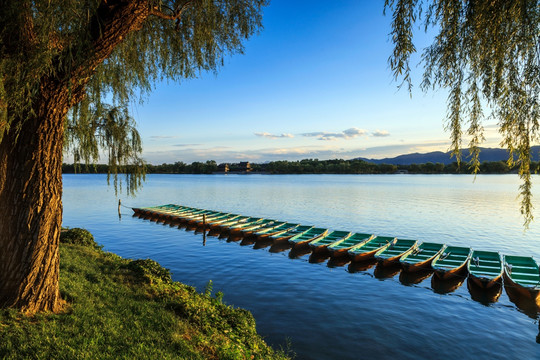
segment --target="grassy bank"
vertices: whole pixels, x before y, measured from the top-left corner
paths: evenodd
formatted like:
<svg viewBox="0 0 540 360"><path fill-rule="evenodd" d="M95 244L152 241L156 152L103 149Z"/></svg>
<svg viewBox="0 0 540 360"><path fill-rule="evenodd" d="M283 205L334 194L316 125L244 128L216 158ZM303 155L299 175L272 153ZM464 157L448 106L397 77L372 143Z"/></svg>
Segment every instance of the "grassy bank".
<svg viewBox="0 0 540 360"><path fill-rule="evenodd" d="M170 280L170 272L151 260L130 261L111 253L104 252L89 243L85 245L62 243L60 249L61 259L60 285L63 298L69 302L66 312L58 315L44 314L29 318L21 315L14 310L0 311L0 359L34 358L45 359L106 359L127 358L170 359L285 359L284 354L276 352L268 346L256 332L254 319L248 311L231 307L221 303L221 294L211 295L211 282L204 294L197 293L194 288Z"/></svg>

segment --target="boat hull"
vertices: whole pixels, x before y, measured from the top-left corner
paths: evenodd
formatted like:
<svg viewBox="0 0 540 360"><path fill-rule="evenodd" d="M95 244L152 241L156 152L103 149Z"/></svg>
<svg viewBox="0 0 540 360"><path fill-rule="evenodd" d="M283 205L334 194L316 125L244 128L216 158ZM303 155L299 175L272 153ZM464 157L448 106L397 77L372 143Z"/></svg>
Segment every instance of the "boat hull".
<svg viewBox="0 0 540 360"><path fill-rule="evenodd" d="M513 279L505 272L503 274L504 280L504 284L508 293L508 288L511 288L513 295L519 297L525 301L529 303L535 304L537 311L540 311L540 288L531 288L525 287L513 281Z"/></svg>
<svg viewBox="0 0 540 360"><path fill-rule="evenodd" d="M501 284L502 274L499 275L495 277L489 277L491 278L484 277L480 277L470 273L469 275L469 279L477 286L482 289L489 289L495 286L499 286Z"/></svg>
<svg viewBox="0 0 540 360"><path fill-rule="evenodd" d="M465 277L467 272L467 262L464 262L464 263L457 267L449 269L443 269L439 268L434 270L435 272L435 276L442 280L448 280L457 277Z"/></svg>

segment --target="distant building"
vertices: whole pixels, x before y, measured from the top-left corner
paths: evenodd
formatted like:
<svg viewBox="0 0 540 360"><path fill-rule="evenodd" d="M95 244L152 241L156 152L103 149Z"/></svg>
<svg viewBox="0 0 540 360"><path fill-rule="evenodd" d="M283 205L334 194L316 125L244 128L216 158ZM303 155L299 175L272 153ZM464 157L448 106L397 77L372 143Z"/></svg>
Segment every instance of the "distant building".
<svg viewBox="0 0 540 360"><path fill-rule="evenodd" d="M229 164L225 163L223 163L218 165L218 172L223 173L228 173L229 171Z"/></svg>
<svg viewBox="0 0 540 360"><path fill-rule="evenodd" d="M251 166L249 162L241 162L239 163L240 169L238 169L242 172L251 172L252 170Z"/></svg>

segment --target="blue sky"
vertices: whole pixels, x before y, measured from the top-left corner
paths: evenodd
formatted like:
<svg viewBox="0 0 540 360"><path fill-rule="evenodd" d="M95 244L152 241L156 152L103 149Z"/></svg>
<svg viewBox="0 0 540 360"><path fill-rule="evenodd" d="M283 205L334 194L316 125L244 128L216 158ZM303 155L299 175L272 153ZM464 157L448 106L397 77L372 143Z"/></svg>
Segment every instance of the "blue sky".
<svg viewBox="0 0 540 360"><path fill-rule="evenodd" d="M228 57L218 74L204 73L198 78L178 83L160 83L142 105L133 103L131 110L143 139L145 160L153 164L215 160L219 162L293 160L308 158L324 159L365 157L379 158L413 152L445 151L449 148L448 134L444 130L444 118L446 111L446 91L440 90L424 93L418 88L422 69L416 66L418 56L413 61L413 79L415 86L412 99L406 89L398 89L386 62L393 48L389 38L391 16L383 16L383 0L365 0L311 1L305 0L273 0L263 13L264 29L245 44L245 53ZM487 146L495 147L499 141L494 126L486 126ZM419 50L430 43L430 37L418 31L416 45Z"/></svg>

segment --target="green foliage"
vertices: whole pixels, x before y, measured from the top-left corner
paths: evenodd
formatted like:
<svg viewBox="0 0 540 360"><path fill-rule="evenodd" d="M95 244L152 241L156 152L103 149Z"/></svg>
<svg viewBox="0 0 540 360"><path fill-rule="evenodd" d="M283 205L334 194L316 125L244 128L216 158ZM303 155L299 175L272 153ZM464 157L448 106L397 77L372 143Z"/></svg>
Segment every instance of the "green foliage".
<svg viewBox="0 0 540 360"><path fill-rule="evenodd" d="M124 267L132 271L142 280L151 284L156 282L171 283L172 281L171 277L170 270L166 268L163 268L160 264L153 260L149 259L138 259L130 261L130 262Z"/></svg>
<svg viewBox="0 0 540 360"><path fill-rule="evenodd" d="M193 288L177 282L140 283L126 266L130 261L112 254L85 247L63 244L60 248L61 257L60 270L60 290L63 298L69 302L67 311L61 315L41 314L34 317L26 317L14 310L3 310L0 315L0 359L202 359L286 359L284 355L271 349L256 332L253 316L247 311L222 304L216 299L196 292Z"/></svg>
<svg viewBox="0 0 540 360"><path fill-rule="evenodd" d="M60 242L63 243L91 247L95 248L99 248L99 245L95 241L93 236L88 230L80 228L68 228L66 229L62 229L60 236Z"/></svg>
<svg viewBox="0 0 540 360"><path fill-rule="evenodd" d="M480 170L480 163L478 159L479 146L484 140L482 123L485 108L489 117L497 119L503 139L502 144L510 151L508 163L509 168L517 162L522 183L520 187L521 210L526 228L533 219L530 169L531 143L539 141L540 97L540 53L539 49L540 17L540 2L536 0L520 1L497 0L493 1L455 0L386 0L385 7L393 12L392 31L392 40L395 46L389 62L396 78L402 78L411 87L409 60L416 49L412 43L413 27L416 22L422 22L426 30L433 29L437 34L432 45L423 50L422 59L425 70L422 85L423 90L439 87L449 89L447 120L447 127L451 134L452 148L455 155L459 156L465 125L472 157L469 165L475 173Z"/></svg>
<svg viewBox="0 0 540 360"><path fill-rule="evenodd" d="M128 193L133 194L140 185L145 176L146 166L140 155L142 151L142 142L139 134L135 127L135 121L128 113L127 108L114 107L102 104L98 107L92 107L88 113L84 107L79 110L79 106L76 106L67 121L64 149L72 152L74 157L76 171L82 161L88 167L88 163L95 163L100 157L100 150L106 149L108 159L108 182L112 174L114 180L115 191L122 185L118 177L119 172L124 174ZM85 100L82 104L87 105Z"/></svg>
<svg viewBox="0 0 540 360"><path fill-rule="evenodd" d="M223 63L226 56L243 52L243 42L262 28L262 10L268 0L144 0L124 1L76 0L36 1L4 1L0 6L0 103L0 142L6 129L24 130L24 123L36 115L44 84L68 84L71 108L65 128L66 150L74 153L76 163L95 164L103 153L107 154L110 173L114 175L115 190L120 183L116 173L125 173L128 193L132 193L140 185L144 175L144 164L140 158L141 142L133 121L127 114L128 103L137 99L143 100L156 82L166 79L176 81L196 77L203 71L216 72ZM115 14L129 7L143 19L141 28L131 28L130 20L118 23L113 21ZM106 37L102 35L112 29L116 29Z"/></svg>

